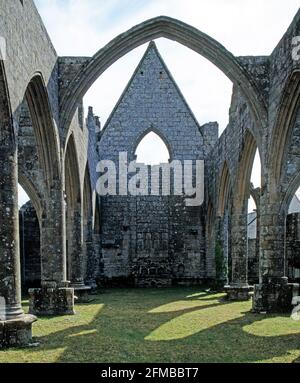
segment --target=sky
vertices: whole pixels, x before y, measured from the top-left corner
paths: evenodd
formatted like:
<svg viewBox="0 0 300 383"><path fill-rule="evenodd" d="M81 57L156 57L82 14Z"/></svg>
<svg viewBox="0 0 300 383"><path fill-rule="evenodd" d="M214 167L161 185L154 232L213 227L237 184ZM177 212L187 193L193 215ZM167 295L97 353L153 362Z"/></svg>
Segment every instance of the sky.
<svg viewBox="0 0 300 383"><path fill-rule="evenodd" d="M217 40L235 55L269 55L275 47L290 24L299 7L299 0L207 0L38 0L34 0L44 22L57 53L61 56L91 56L117 35L139 23L155 16L164 15L179 19L199 29ZM200 125L210 121L218 121L221 134L228 122L228 112L231 100L232 82L216 67L198 54L175 42L159 38L156 43L163 58L195 115ZM89 90L84 99L85 111L88 106L93 106L95 114L99 116L103 126L113 108L148 46L146 44L130 52L110 67L95 83ZM259 186L259 157L255 161L252 181ZM155 140L148 144L147 150L158 157L156 162L160 162L159 152L152 149L159 146Z"/></svg>

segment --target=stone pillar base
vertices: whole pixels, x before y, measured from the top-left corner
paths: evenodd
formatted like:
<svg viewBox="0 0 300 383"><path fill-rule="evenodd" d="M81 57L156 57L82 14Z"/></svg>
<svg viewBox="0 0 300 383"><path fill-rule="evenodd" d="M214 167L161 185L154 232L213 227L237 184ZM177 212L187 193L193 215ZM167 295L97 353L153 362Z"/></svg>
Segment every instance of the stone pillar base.
<svg viewBox="0 0 300 383"><path fill-rule="evenodd" d="M0 321L0 348L17 347L22 347L30 345L32 342L32 324L38 319L32 315L25 315L25 314L14 319L10 319L2 321Z"/></svg>
<svg viewBox="0 0 300 383"><path fill-rule="evenodd" d="M227 285L223 288L227 294L227 299L231 301L244 301L248 300L252 297L254 288L253 286L245 285Z"/></svg>
<svg viewBox="0 0 300 383"><path fill-rule="evenodd" d="M74 284L73 288L74 288L75 299L76 303L86 303L91 301L93 299L89 297L89 295L92 289L90 286L84 286L86 285L80 286L75 286Z"/></svg>
<svg viewBox="0 0 300 383"><path fill-rule="evenodd" d="M41 288L31 289L29 291L30 298L29 299L30 308L29 309L30 314L33 314L39 316L72 315L75 315L74 306L74 288L58 287L45 287L45 286Z"/></svg>
<svg viewBox="0 0 300 383"><path fill-rule="evenodd" d="M299 284L293 283L288 283L288 277L277 278L265 277L262 284L255 285L252 312L282 313L291 312L293 308L292 302L294 297L299 295Z"/></svg>

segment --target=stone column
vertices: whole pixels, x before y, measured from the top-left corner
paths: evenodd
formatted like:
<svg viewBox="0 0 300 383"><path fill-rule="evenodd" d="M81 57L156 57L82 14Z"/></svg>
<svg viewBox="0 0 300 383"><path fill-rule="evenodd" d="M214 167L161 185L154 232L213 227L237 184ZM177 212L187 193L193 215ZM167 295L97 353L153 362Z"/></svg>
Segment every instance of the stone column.
<svg viewBox="0 0 300 383"><path fill-rule="evenodd" d="M71 265L71 285L74 289L77 302L85 302L88 298L88 294L92 288L85 285L84 260L83 243L83 233L82 231L83 227L82 222L82 218L80 206L74 211L72 219L73 222L72 227L72 242Z"/></svg>
<svg viewBox="0 0 300 383"><path fill-rule="evenodd" d="M96 290L97 286L96 282L96 278L98 269L99 257L99 241L100 243L99 235L95 234L93 231L92 217L88 220L86 228L84 226L84 230L86 230L85 241L85 255L86 259L85 262L86 268L85 266L86 272L86 283L90 286L92 290Z"/></svg>
<svg viewBox="0 0 300 383"><path fill-rule="evenodd" d="M42 219L41 251L42 253L42 281L45 282L49 281L51 282L55 281L58 283L66 281L66 261L65 238L65 220L64 213L63 198L60 185L58 183L51 192L51 195L46 203L47 204L46 211Z"/></svg>
<svg viewBox="0 0 300 383"><path fill-rule="evenodd" d="M228 215L226 210L223 217L219 216L215 218L214 223L215 231L213 237L207 229L207 238L210 242L207 247L212 254L214 260L215 272L215 284L217 289L223 289L224 285L229 283L228 272ZM221 257L218 260L217 257ZM213 223L210 224L213 225Z"/></svg>
<svg viewBox="0 0 300 383"><path fill-rule="evenodd" d="M269 203L263 196L261 200L260 223L261 227L260 232L260 283L255 286L253 305L253 311L258 312L288 312L292 310L292 301L294 296L298 295L299 288L299 284L289 284L286 276L285 263L285 217L284 213L280 211L281 203Z"/></svg>
<svg viewBox="0 0 300 383"><path fill-rule="evenodd" d="M248 285L248 267L247 244L247 218L246 207L243 212L233 212L231 218L231 230L230 237L231 245L230 249L231 253L232 269L232 277L230 285L224 286L229 300L249 300L254 287Z"/></svg>
<svg viewBox="0 0 300 383"><path fill-rule="evenodd" d="M45 213L43 214L41 226L41 246L42 274L41 289L29 289L30 299L30 313L41 315L67 315L74 314L74 289L69 287L69 282L66 277L66 249L65 242L66 238L65 227L65 207L63 189L60 181L58 179L54 184L47 202L46 203Z"/></svg>
<svg viewBox="0 0 300 383"><path fill-rule="evenodd" d="M12 144L10 144L11 137L6 137L5 132L1 131L0 170L0 347L17 346L25 345L30 343L32 339L32 323L37 319L32 315L25 315L21 306L21 285L20 266L19 243L18 201L17 188L18 183L17 174L17 148Z"/></svg>

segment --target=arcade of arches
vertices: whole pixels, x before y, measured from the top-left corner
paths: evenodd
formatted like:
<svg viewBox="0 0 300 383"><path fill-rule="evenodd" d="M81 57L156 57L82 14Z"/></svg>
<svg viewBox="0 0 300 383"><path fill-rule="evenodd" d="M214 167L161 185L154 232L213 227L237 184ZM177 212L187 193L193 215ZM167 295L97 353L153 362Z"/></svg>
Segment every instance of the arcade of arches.
<svg viewBox="0 0 300 383"><path fill-rule="evenodd" d="M144 22L121 34L91 57L58 57L51 43L33 2L13 0L15 6L2 1L1 10L7 22L0 24L0 34L13 49L8 49L5 59L0 61L0 347L30 343L32 323L40 316L74 314L74 297L85 300L89 291L99 286L114 285L159 286L200 284L224 286L229 300L253 299L253 310L257 312L282 312L291 310L293 298L299 295L300 262L299 253L300 214L299 201L295 195L300 185L300 60L292 60L292 39L300 34L300 10L296 15L287 31L270 56L235 57L220 44L205 34L180 21L162 16ZM136 47L161 37L175 40L205 57L220 69L234 84L228 126L219 138L217 123L198 124L153 42L149 46L137 69L104 127L90 108L85 119L82 99L87 91L105 70L121 57ZM149 133L157 135L165 146L169 162L184 159L204 161L204 203L200 206L185 206L182 196L99 196L96 191L98 176L96 171L98 160L115 160L119 152L128 152L128 162L136 160L136 148ZM255 188L250 181L256 152L261 158L261 186ZM31 200L18 211L18 183L23 187ZM25 315L21 303L21 293L29 293L30 313ZM250 197L257 208L248 215L248 203ZM14 34L9 31L16 25ZM13 55L19 53L18 61Z"/></svg>

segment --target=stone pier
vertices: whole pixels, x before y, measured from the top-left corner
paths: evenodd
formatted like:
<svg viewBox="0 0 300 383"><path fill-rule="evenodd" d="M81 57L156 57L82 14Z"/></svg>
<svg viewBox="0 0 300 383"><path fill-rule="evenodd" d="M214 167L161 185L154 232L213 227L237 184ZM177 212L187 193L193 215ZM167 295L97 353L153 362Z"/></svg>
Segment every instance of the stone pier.
<svg viewBox="0 0 300 383"><path fill-rule="evenodd" d="M244 213L240 214L232 214L231 221L231 247L232 269L232 279L231 284L224 287L228 300L248 300L251 298L253 290L253 286L249 286L248 281L248 270L247 247L247 215Z"/></svg>
<svg viewBox="0 0 300 383"><path fill-rule="evenodd" d="M10 143L9 137L4 130L1 130L1 143L6 142L6 146L1 146L0 157L0 236L1 240L0 257L0 348L15 346L26 346L32 342L32 324L37 320L36 316L24 314L21 304L21 282L20 269L19 246L18 200L17 193L17 150L14 144Z"/></svg>
<svg viewBox="0 0 300 383"><path fill-rule="evenodd" d="M74 288L75 299L77 303L89 301L88 295L91 291L91 287L85 285L84 276L85 272L84 261L84 253L82 243L82 216L79 211L75 211L73 217L72 234L71 238L73 243L72 247L71 262L71 287Z"/></svg>
<svg viewBox="0 0 300 383"><path fill-rule="evenodd" d="M293 307L292 302L294 297L299 295L299 284L295 283L289 283L286 276L284 243L285 241L285 228L284 215L280 213L278 205L265 203L263 209L261 217L260 252L260 283L255 286L253 304L253 312L291 312Z"/></svg>
<svg viewBox="0 0 300 383"><path fill-rule="evenodd" d="M30 301L30 313L40 316L57 315L70 315L75 314L74 307L74 289L70 287L70 283L67 279L66 274L66 259L65 236L65 218L63 194L61 184L58 182L53 191L51 196L47 213L43 216L42 225L42 244L41 248L42 268L42 275L41 288L29 289Z"/></svg>

